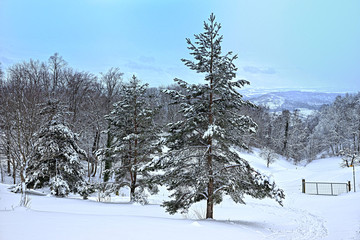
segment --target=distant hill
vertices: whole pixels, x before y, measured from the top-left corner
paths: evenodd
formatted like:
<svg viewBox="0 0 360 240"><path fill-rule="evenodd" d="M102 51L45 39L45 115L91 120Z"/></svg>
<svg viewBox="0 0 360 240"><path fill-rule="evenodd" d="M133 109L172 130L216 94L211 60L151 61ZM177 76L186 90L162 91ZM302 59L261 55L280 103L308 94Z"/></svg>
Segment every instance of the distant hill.
<svg viewBox="0 0 360 240"><path fill-rule="evenodd" d="M337 96L345 94L343 93L331 93L321 92L299 91L276 91L272 92L267 92L263 93L257 92L256 93L252 92L248 94L245 92L243 92L244 98L249 100L258 105L264 106L269 108L271 112L278 112L286 109L292 111L297 109L301 112L306 115L310 114L311 112L319 110L322 105L327 104L331 104L335 100Z"/></svg>

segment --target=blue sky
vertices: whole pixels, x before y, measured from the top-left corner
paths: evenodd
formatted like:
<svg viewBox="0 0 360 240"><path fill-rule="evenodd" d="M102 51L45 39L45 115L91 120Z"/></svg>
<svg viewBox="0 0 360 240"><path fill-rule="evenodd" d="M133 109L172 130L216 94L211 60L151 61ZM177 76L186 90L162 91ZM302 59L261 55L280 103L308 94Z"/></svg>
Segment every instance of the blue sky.
<svg viewBox="0 0 360 240"><path fill-rule="evenodd" d="M185 1L145 0L51 0L0 0L0 61L5 68L15 63L33 58L45 61L57 51L74 69L89 71L93 73L105 72L111 67L119 67L125 74L125 79L134 74L152 86L171 85L175 77L191 82L201 82L201 76L186 68L179 59L190 58L185 39L203 31L203 23L213 11L223 27L221 32L224 36L223 52L232 51L237 54L238 77L249 80L252 88L321 88L343 91L360 91L360 1L356 0L256 0Z"/></svg>

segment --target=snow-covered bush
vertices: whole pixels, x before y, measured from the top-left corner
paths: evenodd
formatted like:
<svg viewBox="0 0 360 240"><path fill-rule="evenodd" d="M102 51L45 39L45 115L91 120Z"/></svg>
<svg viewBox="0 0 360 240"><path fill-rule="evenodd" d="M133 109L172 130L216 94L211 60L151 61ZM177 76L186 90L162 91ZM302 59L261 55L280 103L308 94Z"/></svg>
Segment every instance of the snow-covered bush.
<svg viewBox="0 0 360 240"><path fill-rule="evenodd" d="M148 204L148 195L146 194L144 189L136 189L136 190L131 200L134 202L139 203L142 205L144 205Z"/></svg>
<svg viewBox="0 0 360 240"><path fill-rule="evenodd" d="M49 183L51 192L51 194L58 196L59 196L63 197L68 195L70 191L69 185L68 185L66 181L63 180L61 176L55 176L55 177L51 179Z"/></svg>
<svg viewBox="0 0 360 240"><path fill-rule="evenodd" d="M90 194L94 193L96 189L94 184L83 182L81 182L77 184L76 188L78 193L85 199L87 199Z"/></svg>

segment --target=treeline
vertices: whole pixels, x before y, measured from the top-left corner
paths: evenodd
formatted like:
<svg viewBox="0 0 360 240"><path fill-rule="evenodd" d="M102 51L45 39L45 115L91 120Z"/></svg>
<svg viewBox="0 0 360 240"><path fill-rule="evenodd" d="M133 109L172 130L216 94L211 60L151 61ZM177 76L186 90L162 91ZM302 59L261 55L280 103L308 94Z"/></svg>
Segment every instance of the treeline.
<svg viewBox="0 0 360 240"><path fill-rule="evenodd" d="M51 187L55 195L65 195L70 191L89 194L85 182L120 182L120 186L129 186L133 197L138 197L135 193L135 187L145 188L155 190L153 185L138 183L146 178L147 173L139 170L155 153L161 151L160 135L166 135L169 130L169 124L183 119L179 105L172 104L171 95L164 93L162 88L150 88L135 76L128 80L123 80L123 74L119 68L110 68L107 72L98 74L75 70L69 66L59 54L55 53L47 62L32 60L15 64L4 71L0 67L0 128L1 134L0 151L4 157L1 164L1 175L3 180L5 173L12 175L14 184L19 180L33 187L41 187L54 180ZM297 163L302 160L310 160L327 155L337 155L344 150L360 152L360 94L337 97L333 104L322 107L319 112L306 118L301 117L298 111L291 112L286 109L280 113L270 113L267 108L244 105L241 110L243 115L249 115L258 125L256 134L245 133L234 138L247 145L262 148L267 147ZM113 141L132 134L141 138ZM177 85L171 85L165 89L185 91ZM149 143L144 148L138 149L140 141ZM120 163L116 158L127 159ZM69 181L79 186L69 185ZM73 164L68 167L65 162ZM68 173L60 173L69 169Z"/></svg>
<svg viewBox="0 0 360 240"><path fill-rule="evenodd" d="M128 81L123 80L123 73L117 68L110 68L107 72L96 75L88 72L73 70L59 54L55 53L47 62L32 60L15 64L7 69L5 74L0 65L0 134L1 177L3 182L5 174L12 175L14 185L23 183L32 188L44 187L49 186L55 195L65 196L70 192L77 192L87 196L91 191L86 183L116 181L118 187L126 185L131 189L132 196L134 196L135 186L139 186L139 182L144 180L143 176L137 178L137 169L143 159L150 159L151 155L159 146L151 148L155 143L159 144L157 136L162 128L169 122L177 121L181 117L177 111L178 107L169 105L169 96L162 93L161 88L150 88L134 76ZM125 142L120 141L121 137L132 133L137 136L142 134L142 139L129 139ZM138 149L145 144L140 141L146 141L148 149Z"/></svg>
<svg viewBox="0 0 360 240"><path fill-rule="evenodd" d="M259 128L256 136L252 141L253 145L262 148L267 147L291 160L295 163L305 160L309 162L317 158L332 156L337 156L345 152L350 153L359 154L360 150L360 93L351 95L347 93L344 97L338 96L332 104L322 106L320 110L310 115L305 117L301 115L300 111L296 110L292 112L288 110L284 110L280 113L270 113L267 109L260 107L249 112L249 113L258 124Z"/></svg>

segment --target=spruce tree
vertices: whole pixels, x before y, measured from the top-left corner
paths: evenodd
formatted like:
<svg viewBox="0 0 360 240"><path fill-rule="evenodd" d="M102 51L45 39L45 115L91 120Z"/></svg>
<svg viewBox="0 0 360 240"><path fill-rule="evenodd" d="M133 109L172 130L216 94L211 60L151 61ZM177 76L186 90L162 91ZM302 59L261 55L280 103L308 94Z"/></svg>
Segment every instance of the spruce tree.
<svg viewBox="0 0 360 240"><path fill-rule="evenodd" d="M59 104L56 102L49 101L49 103L43 108L42 112L47 118L44 124L36 134L37 141L35 143L35 148L34 153L29 163L28 172L28 178L27 185L32 188L50 187L52 194L58 196L67 196L70 192L79 193L86 196L86 183L84 179L84 170L80 160L86 157L86 152L77 145L77 136L67 125L63 120Z"/></svg>
<svg viewBox="0 0 360 240"><path fill-rule="evenodd" d="M143 167L151 161L153 154L159 150L159 142L158 131L153 120L157 109L149 108L150 100L146 94L148 84L141 84L140 80L134 75L128 84L124 84L122 88L122 100L114 104L114 108L111 113L107 118L110 123L110 131L112 136L114 136L114 142L111 148L113 155L120 161L115 164L113 168L115 175L115 179L119 186L129 186L131 201L146 203L146 197L143 190L147 189L151 192L156 191L157 188L149 182L150 177L149 172Z"/></svg>
<svg viewBox="0 0 360 240"><path fill-rule="evenodd" d="M155 166L166 170L161 178L168 186L168 189L175 191L171 196L173 200L163 202L167 210L172 214L179 210L186 212L192 204L201 200L207 200L206 218L213 218L213 207L215 203L221 202L223 195L230 195L233 200L238 203L243 203L244 194L257 198L271 197L280 203L284 197L283 191L277 188L269 178L254 170L247 161L239 156L236 148L248 148L241 140L241 136L251 133L255 133L257 126L250 117L241 114L240 109L244 106L255 106L251 103L244 100L237 90L250 82L243 80L235 80L237 69L233 62L238 57L230 52L222 56L221 44L223 37L219 35L221 25L215 21L215 15L211 14L208 22L204 22L204 32L195 36L195 44L187 38L188 48L195 61L181 59L187 67L205 76L205 84L191 84L179 79L174 79L182 90L165 90L173 99L173 104L179 104L183 120L169 124L170 132L167 141L168 152L165 157L156 162Z"/></svg>

